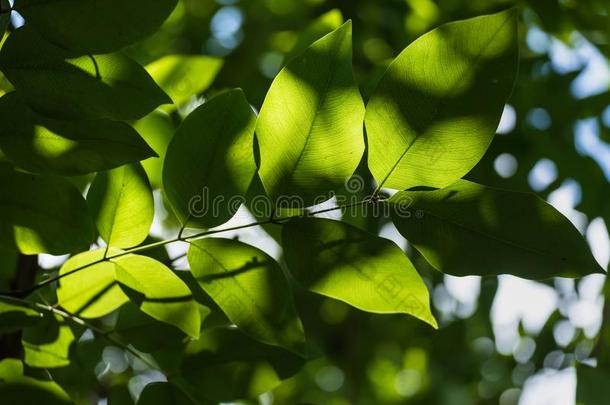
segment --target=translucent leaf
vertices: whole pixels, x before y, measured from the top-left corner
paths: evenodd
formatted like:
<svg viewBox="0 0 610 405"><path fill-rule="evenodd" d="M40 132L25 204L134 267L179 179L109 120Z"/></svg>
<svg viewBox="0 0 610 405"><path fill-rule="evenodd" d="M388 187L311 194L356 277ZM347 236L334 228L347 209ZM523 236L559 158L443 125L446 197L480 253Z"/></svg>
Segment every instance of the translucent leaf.
<svg viewBox="0 0 610 405"><path fill-rule="evenodd" d="M130 299L135 304L145 313L158 320L174 325L190 336L198 338L200 329L200 317L198 308L187 285L171 270L161 263L149 257L134 255L128 255L112 260L116 265L116 279Z"/></svg>
<svg viewBox="0 0 610 405"><path fill-rule="evenodd" d="M29 106L43 114L62 119L92 119L105 118L119 120L131 120L141 118L161 104L172 103L170 99L157 85L142 66L121 53L99 55L76 56L63 49L49 43L42 38L31 28L30 24L26 24L11 34L0 51L0 68Z"/></svg>
<svg viewBox="0 0 610 405"><path fill-rule="evenodd" d="M110 171L98 173L90 187L87 198L91 213L96 222L100 235L109 246L121 248L128 248L138 245L144 241L148 235L154 216L154 204L152 192L145 172L140 164L136 163L119 167Z"/></svg>
<svg viewBox="0 0 610 405"><path fill-rule="evenodd" d="M99 318L113 311L118 308L129 300L120 287L115 279L115 263L107 261L99 262L104 258L105 248L79 254L72 257L64 263L59 272L60 275L70 274L61 278L57 292L58 304L70 312L84 318ZM109 248L108 256L121 253L118 249ZM89 266L81 270L75 270L85 267Z"/></svg>
<svg viewBox="0 0 610 405"><path fill-rule="evenodd" d="M343 301L361 310L377 313L403 313L413 315L436 328L437 324L431 312L429 294L426 286L414 267L401 249L392 242L342 222L318 218L292 220L283 226L282 240L286 259L291 274L310 291Z"/></svg>
<svg viewBox="0 0 610 405"><path fill-rule="evenodd" d="M202 335L199 340L191 343L186 350L186 354L181 367L181 376L185 383L179 386L190 389L189 393L194 397L203 401L226 402L243 398L253 398L276 387L281 381L290 377L297 373L304 364L304 359L297 355L276 346L265 345L249 338L237 329L233 328L215 328Z"/></svg>
<svg viewBox="0 0 610 405"><path fill-rule="evenodd" d="M46 38L66 48L87 53L105 53L116 50L135 42L154 32L169 15L176 5L178 0L157 0L153 1L145 0L81 0L77 1L65 0L42 1L38 0L16 0L15 5L26 20L30 24Z"/></svg>
<svg viewBox="0 0 610 405"><path fill-rule="evenodd" d="M308 48L311 44L325 35L339 28L343 23L343 17L341 11L338 9L332 9L315 19L300 33L296 42L290 51L286 54L285 59L286 61L290 61Z"/></svg>
<svg viewBox="0 0 610 405"><path fill-rule="evenodd" d="M505 103L512 90L516 75L518 62L517 13L514 8L497 14L446 24L422 36L407 47L391 64L380 81L366 108L365 122L368 144L368 165L377 182L386 187L402 190L416 186L445 187L469 172L481 158L489 146L497 128Z"/></svg>
<svg viewBox="0 0 610 405"><path fill-rule="evenodd" d="M161 188L162 182L162 171L163 163L168 145L175 132L175 128L170 116L166 113L157 109L143 118L131 124L141 135L155 152L158 157L152 157L141 162L147 174L153 188Z"/></svg>
<svg viewBox="0 0 610 405"><path fill-rule="evenodd" d="M583 237L567 218L534 194L507 191L488 187L462 180L442 190L397 193L390 201L396 208L392 210L392 219L398 229L422 254L430 264L440 271L458 276L510 274L529 279L545 279L558 276L578 277L597 272L603 272L593 257Z"/></svg>
<svg viewBox="0 0 610 405"><path fill-rule="evenodd" d="M173 101L174 105L163 106L163 110L170 111L207 89L212 83L223 64L222 59L200 55L168 55L146 66L146 69L156 82L170 97Z"/></svg>
<svg viewBox="0 0 610 405"><path fill-rule="evenodd" d="M134 162L154 156L154 152L138 134L128 124L107 120L92 120L66 121L50 119L34 112L21 101L16 93L12 92L0 98L0 120L3 124L0 128L0 147L7 158L20 167L35 173L70 175L79 175L113 168L127 163Z"/></svg>
<svg viewBox="0 0 610 405"><path fill-rule="evenodd" d="M0 165L0 230L0 242L16 245L20 252L28 254L48 253L58 255L83 250L94 240L95 234L92 222L88 215L86 204L78 190L61 178L32 175L14 171L4 165Z"/></svg>
<svg viewBox="0 0 610 405"><path fill-rule="evenodd" d="M70 364L69 353L70 347L74 340L74 336L70 327L61 317L47 314L42 321L33 327L26 328L23 333L22 338L22 342L24 350L24 361L29 367L48 368L62 367Z"/></svg>
<svg viewBox="0 0 610 405"><path fill-rule="evenodd" d="M217 238L208 238L192 242L188 254L188 260L193 274L200 285L239 328L251 337L267 344L282 346L299 354L304 354L305 339L303 327L295 309L290 288L279 265L270 257L261 250L236 240Z"/></svg>
<svg viewBox="0 0 610 405"><path fill-rule="evenodd" d="M259 115L256 130L261 160L259 174L265 189L270 197L279 205L277 200L281 197L299 196L300 207L320 203L329 197L329 191L338 189L353 173L364 151L364 142L362 128L364 105L352 75L351 22L347 23L317 41L299 56L294 59L277 75L267 94Z"/></svg>
<svg viewBox="0 0 610 405"><path fill-rule="evenodd" d="M255 122L255 116L242 91L237 89L223 93L211 99L195 110L186 118L169 144L164 162L163 175L163 183L166 194L180 222L195 227L211 228L227 221L236 213L257 170L253 154L253 141Z"/></svg>
<svg viewBox="0 0 610 405"><path fill-rule="evenodd" d="M46 381L40 380L24 375L23 365L20 360L8 358L0 361L0 397L4 403L11 404L34 404L57 405L65 405L73 403L63 389L53 381Z"/></svg>

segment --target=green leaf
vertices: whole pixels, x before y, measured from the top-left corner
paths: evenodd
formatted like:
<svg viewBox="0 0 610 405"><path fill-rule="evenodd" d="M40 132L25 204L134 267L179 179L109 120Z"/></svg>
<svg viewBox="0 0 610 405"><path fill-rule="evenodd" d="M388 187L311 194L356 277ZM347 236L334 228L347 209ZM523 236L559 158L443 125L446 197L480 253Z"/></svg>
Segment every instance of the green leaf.
<svg viewBox="0 0 610 405"><path fill-rule="evenodd" d="M15 244L21 253L28 254L48 253L58 255L81 250L87 247L95 238L94 228L88 213L85 201L77 189L61 178L32 175L14 171L4 166L0 166L0 231L0 242Z"/></svg>
<svg viewBox="0 0 610 405"><path fill-rule="evenodd" d="M138 245L144 241L148 235L154 216L154 204L152 192L145 172L140 163L118 167L110 171L98 173L90 187L87 197L87 201L91 210L91 214L95 219L100 235L109 246L121 248L128 248Z"/></svg>
<svg viewBox="0 0 610 405"><path fill-rule="evenodd" d="M161 104L172 103L170 99L157 85L144 69L133 60L120 53L101 55L76 56L63 49L48 43L27 24L11 34L0 51L0 69L15 87L17 91L34 110L52 117L63 119L90 119L105 118L119 120L131 120L141 118Z"/></svg>
<svg viewBox="0 0 610 405"><path fill-rule="evenodd" d="M400 190L418 186L445 187L469 172L481 158L489 146L497 128L505 103L512 90L517 71L518 58L517 17L516 8L499 13L446 24L424 35L407 47L391 64L380 81L366 108L365 126L367 131L369 168L380 185Z"/></svg>
<svg viewBox="0 0 610 405"><path fill-rule="evenodd" d="M307 49L311 44L325 35L339 28L343 23L343 17L341 11L338 9L332 9L314 20L300 33L296 42L290 51L286 55L284 60L289 61Z"/></svg>
<svg viewBox="0 0 610 405"><path fill-rule="evenodd" d="M267 194L276 202L282 196L297 196L302 199L300 207L320 203L329 198L328 192L339 188L353 173L364 151L362 127L364 108L362 100L352 75L351 22L348 22L317 41L302 54L289 63L277 76L270 87L260 112L256 129L260 150L261 161L259 174Z"/></svg>
<svg viewBox="0 0 610 405"><path fill-rule="evenodd" d="M129 301L127 297L115 279L115 263L108 261L100 262L104 258L105 248L81 253L71 258L64 263L59 272L61 277L57 291L58 304L70 312L84 318L98 318L110 313ZM119 249L108 248L108 257L122 252Z"/></svg>
<svg viewBox="0 0 610 405"><path fill-rule="evenodd" d="M25 329L22 336L22 342L25 354L24 361L29 367L48 368L62 367L70 364L69 354L70 348L75 339L70 327L61 317L48 314L36 326Z"/></svg>
<svg viewBox="0 0 610 405"><path fill-rule="evenodd" d="M610 396L610 387L607 382L610 381L610 374L598 368L594 368L580 363L577 368L576 404L583 405L606 405Z"/></svg>
<svg viewBox="0 0 610 405"><path fill-rule="evenodd" d="M0 98L0 120L3 124L0 128L0 147L7 158L22 168L35 173L48 173L64 175L80 175L113 168L124 164L141 160L156 155L134 129L125 123L106 120L63 121L50 119L34 112L21 101L16 93L12 92Z"/></svg>
<svg viewBox="0 0 610 405"><path fill-rule="evenodd" d="M275 346L266 345L250 339L236 328L216 328L208 331L197 341L193 342L187 347L186 354L181 366L182 376L193 397L206 401L225 402L243 398L253 398L276 387L281 381L295 375L304 364L304 359L294 353Z"/></svg>
<svg viewBox="0 0 610 405"><path fill-rule="evenodd" d="M137 121L132 123L133 127L137 130L154 151L157 156L145 160L141 162L146 172L151 184L155 188L161 188L162 182L162 171L163 163L168 145L175 132L175 128L170 116L165 112L158 109Z"/></svg>
<svg viewBox="0 0 610 405"><path fill-rule="evenodd" d="M251 337L265 343L284 347L298 354L305 354L305 338L302 325L295 309L289 285L280 267L275 260L257 248L235 240L219 238L206 238L191 243L188 254L188 260L193 274L200 285L220 307L238 328Z"/></svg>
<svg viewBox="0 0 610 405"><path fill-rule="evenodd" d="M153 1L145 0L81 0L77 1L65 0L16 0L15 5L28 24L30 24L46 38L66 48L86 53L105 53L116 50L142 39L155 31L168 16L177 4L177 0L157 0Z"/></svg>
<svg viewBox="0 0 610 405"><path fill-rule="evenodd" d="M8 297L0 297L0 334L5 334L17 331L29 326L33 326L42 321L42 314Z"/></svg>
<svg viewBox="0 0 610 405"><path fill-rule="evenodd" d="M234 215L242 201L257 169L253 154L253 134L256 121L255 116L242 91L237 89L219 95L211 99L195 110L186 118L169 144L164 162L163 175L163 183L166 194L180 222L196 227L210 228L226 222Z"/></svg>
<svg viewBox="0 0 610 405"><path fill-rule="evenodd" d="M172 111L178 106L207 89L212 83L223 64L222 59L207 56L197 55L168 55L146 66L146 69L156 82L170 97L173 101L174 105L163 106L163 110L168 111Z"/></svg>
<svg viewBox="0 0 610 405"><path fill-rule="evenodd" d="M195 338L199 337L200 325L200 317L198 308L187 285L171 270L161 263L149 257L134 255L127 255L113 260L116 265L116 279L131 301L139 307L141 311L160 321L174 325L190 336Z"/></svg>
<svg viewBox="0 0 610 405"><path fill-rule="evenodd" d="M412 315L436 328L437 324L431 312L429 302L429 294L426 286L414 267L401 249L392 242L342 222L318 218L305 218L290 221L283 226L282 238L286 261L291 272L296 279L312 292L343 301L361 310L376 313L403 313Z"/></svg>
<svg viewBox="0 0 610 405"><path fill-rule="evenodd" d="M137 405L163 405L167 404L178 405L196 405L196 402L192 401L186 394L172 383L164 382L157 382L146 385L137 402Z"/></svg>
<svg viewBox="0 0 610 405"><path fill-rule="evenodd" d="M512 192L488 187L461 180L446 188L433 191L399 192L389 201L396 207L392 212L392 218L397 228L422 254L431 265L440 271L457 276L510 274L529 279L545 279L558 276L577 277L603 271L592 256L584 239L570 221L543 200L531 193Z"/></svg>
<svg viewBox="0 0 610 405"><path fill-rule="evenodd" d="M8 358L0 361L0 397L4 403L11 404L32 404L61 405L72 404L72 402L64 390L53 381L46 381L40 380L24 375L23 365L20 360Z"/></svg>

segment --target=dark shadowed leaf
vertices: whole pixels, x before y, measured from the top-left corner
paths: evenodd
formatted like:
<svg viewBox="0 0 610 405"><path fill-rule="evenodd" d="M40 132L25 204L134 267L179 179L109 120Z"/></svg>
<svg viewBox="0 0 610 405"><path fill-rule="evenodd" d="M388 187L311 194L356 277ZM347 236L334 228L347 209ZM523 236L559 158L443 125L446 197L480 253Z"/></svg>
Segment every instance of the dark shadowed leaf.
<svg viewBox="0 0 610 405"><path fill-rule="evenodd" d="M192 400L179 388L172 383L164 382L154 382L156 383L151 383L146 386L138 398L137 405L164 405L168 404L177 405L197 405L197 403Z"/></svg>
<svg viewBox="0 0 610 405"><path fill-rule="evenodd" d="M368 165L377 182L387 187L401 190L417 186L444 187L465 175L481 158L489 146L499 122L505 102L512 90L517 71L518 58L517 41L517 11L512 9L500 13L447 24L424 35L407 47L391 64L380 81L367 106L365 121L368 143Z"/></svg>
<svg viewBox="0 0 610 405"><path fill-rule="evenodd" d="M177 4L177 0L131 0L127 1L119 0L16 0L15 5L26 20L30 24L46 38L55 43L67 48L85 53L105 53L116 50L139 40L150 34L161 25Z"/></svg>
<svg viewBox="0 0 610 405"><path fill-rule="evenodd" d="M0 334L10 333L22 329L26 327L35 325L43 320L42 314L8 297L0 297Z"/></svg>
<svg viewBox="0 0 610 405"><path fill-rule="evenodd" d="M189 226L207 228L219 225L227 221L234 215L241 203L256 171L256 167L253 155L253 136L256 118L242 91L237 89L220 94L206 102L191 113L182 124L168 146L163 169L163 183L166 194L180 222Z"/></svg>
<svg viewBox="0 0 610 405"><path fill-rule="evenodd" d="M251 337L265 343L281 346L300 354L304 354L305 342L303 327L294 307L292 295L287 281L278 263L272 258L257 248L235 240L218 238L207 238L192 242L189 249L188 258L192 273L200 285L240 329Z"/></svg>
<svg viewBox="0 0 610 405"><path fill-rule="evenodd" d="M66 121L49 119L33 111L21 101L16 93L12 92L0 98L0 120L3 124L0 128L0 147L7 158L23 169L37 173L68 175L79 175L113 168L127 163L139 161L155 155L153 151L139 135L127 124L104 119L95 120Z"/></svg>
<svg viewBox="0 0 610 405"><path fill-rule="evenodd" d="M256 133L260 148L261 161L259 174L266 191L277 204L280 197L297 196L301 199L300 207L320 203L329 198L328 193L339 188L353 173L364 151L362 124L364 112L363 102L354 81L352 71L351 22L348 22L314 43L303 53L291 61L275 78L266 96L257 122Z"/></svg>
<svg viewBox="0 0 610 405"><path fill-rule="evenodd" d="M492 188L461 180L444 189L432 191L399 192L389 200L396 207L392 211L392 218L397 228L423 255L430 264L442 272L458 276L510 274L529 279L545 279L558 276L577 277L603 271L593 257L584 239L570 221L549 204L532 193L513 192Z"/></svg>
<svg viewBox="0 0 610 405"><path fill-rule="evenodd" d="M361 310L377 313L403 313L412 315L426 322L436 328L437 324L430 310L430 301L427 287L409 260L401 249L392 242L342 222L318 218L306 218L291 221L284 225L282 237L286 260L291 273L300 283L313 292L343 301Z"/></svg>
<svg viewBox="0 0 610 405"><path fill-rule="evenodd" d="M10 5L8 1L9 0L0 0L0 8L3 12L4 13L0 13L0 38L3 36L10 21L10 17L11 13L10 12L6 12L6 10L10 9Z"/></svg>
<svg viewBox="0 0 610 405"><path fill-rule="evenodd" d="M0 51L0 68L22 97L31 107L39 112L56 118L69 119L93 119L104 118L120 120L129 120L141 118L158 106L171 101L141 66L131 59L120 53L101 55L76 56L44 40L27 24L11 34Z"/></svg>
<svg viewBox="0 0 610 405"><path fill-rule="evenodd" d="M0 397L3 403L12 404L34 404L57 405L67 405L73 403L63 389L53 381L46 381L37 379L24 375L23 365L20 360L7 358L0 362Z"/></svg>
<svg viewBox="0 0 610 405"><path fill-rule="evenodd" d="M122 166L112 170L98 173L89 190L87 200L100 235L109 246L121 248L130 248L143 242L147 236L154 217L154 205L152 192L145 172L140 163Z"/></svg>
<svg viewBox="0 0 610 405"><path fill-rule="evenodd" d="M154 151L157 156L145 160L141 162L147 174L153 188L161 188L162 182L162 169L166 151L170 141L173 136L175 131L175 127L170 116L165 112L158 109L137 121L131 124L141 135Z"/></svg>
<svg viewBox="0 0 610 405"><path fill-rule="evenodd" d="M94 227L88 213L85 201L77 189L63 179L49 176L37 176L14 171L5 166L0 166L0 242L16 245L23 254L47 253L54 254L64 254L86 249L95 237Z"/></svg>
<svg viewBox="0 0 610 405"><path fill-rule="evenodd" d="M193 397L206 401L225 402L243 398L253 398L276 387L281 381L290 377L297 373L304 363L304 359L297 355L276 346L265 345L249 338L236 328L216 328L208 331L197 341L191 343L186 350L186 354L181 367L182 373L181 377L186 382L180 387L188 388Z"/></svg>

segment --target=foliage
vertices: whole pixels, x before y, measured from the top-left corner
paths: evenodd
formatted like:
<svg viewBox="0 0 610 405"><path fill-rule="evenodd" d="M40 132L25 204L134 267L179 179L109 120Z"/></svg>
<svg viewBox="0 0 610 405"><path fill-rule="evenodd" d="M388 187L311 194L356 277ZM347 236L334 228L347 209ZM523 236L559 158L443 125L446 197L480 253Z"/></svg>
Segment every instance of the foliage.
<svg viewBox="0 0 610 405"><path fill-rule="evenodd" d="M540 195L527 191L527 171L503 180L491 168L498 154L511 151L533 165L542 155L566 160L560 176L575 176L585 190L583 210L610 223L607 182L596 164L573 152L569 137L551 141L527 129L510 139L494 137L508 102L527 111L535 105L528 92L542 95L565 77L549 72L523 47L523 34L536 24L568 43L570 32L583 31L592 42L609 35L594 17L567 12L563 1L546 8L528 1L517 7L494 1L454 8L427 0L343 5L341 11L322 1L255 1L238 7L191 1L16 0L11 8L0 0L0 73L0 286L0 395L12 403L88 403L94 398L112 402L202 404L244 400L270 395L279 403L468 403L505 400L512 385L506 369L522 365L474 342L492 342L488 313L500 274L551 283L557 277L577 278L605 273L574 224ZM451 319L430 304L445 276L484 276L480 307L469 320ZM585 358L578 358L578 399L595 404L605 397L601 382L610 371L608 331L603 329ZM567 128L576 119L600 115L608 93L599 99L548 101L556 109L569 107L575 118L552 115ZM40 255L70 255L62 264L43 273L28 257ZM408 240L408 250L379 234L390 225ZM246 13L245 37L230 27ZM257 231L254 241L233 233L247 230ZM263 239L281 246L281 253L272 254ZM581 365L588 357L598 359L598 368ZM187 258L168 256L178 245ZM538 351L526 363L541 367ZM592 0L600 17L608 8ZM388 16L405 15L400 27ZM542 345L551 325L536 340ZM311 390L312 378L321 389ZM300 21L298 15L317 16Z"/></svg>

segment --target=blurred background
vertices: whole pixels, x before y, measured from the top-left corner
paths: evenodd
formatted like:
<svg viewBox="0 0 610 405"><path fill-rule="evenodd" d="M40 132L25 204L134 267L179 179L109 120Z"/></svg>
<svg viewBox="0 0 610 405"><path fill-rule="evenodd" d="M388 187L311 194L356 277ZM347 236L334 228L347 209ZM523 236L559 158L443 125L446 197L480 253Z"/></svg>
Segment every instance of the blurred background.
<svg viewBox="0 0 610 405"><path fill-rule="evenodd" d="M486 278L445 276L433 269L402 238L386 218L353 216L346 220L391 239L405 249L428 284L440 329L436 331L411 317L368 314L331 300L300 293L297 303L311 342L317 349L317 356L297 374L251 403L274 404L314 403L319 404L540 404L567 405L597 397L599 405L610 403L608 386L580 387L577 400L577 365L595 365L598 352L610 346L610 315L603 316L605 276L595 274L579 280L563 279L534 282L507 276ZM537 193L569 218L588 241L597 260L607 270L610 254L608 231L610 215L610 3L606 0L517 0L520 13L520 70L514 92L508 102L491 149L467 178L488 185ZM365 102L388 63L415 38L443 23L496 11L515 5L514 1L488 0L334 0L182 0L159 32L125 51L145 66L168 54L205 54L225 60L209 89L185 103L177 113L153 115L134 125L162 157L166 144L182 118L211 95L226 88L242 87L254 109L260 108L270 83L285 63L311 42L349 19L353 21L353 70ZM79 362L54 376L68 387L78 379L84 400L94 398L101 403L132 403L147 383L165 378L107 342L89 339L85 333L78 343ZM233 234L281 260L281 250L273 229L252 228ZM163 208L162 195L157 191L157 216L153 230L156 237L173 236L177 229L170 214ZM181 257L187 246L172 245L167 253L178 269L188 266ZM151 181L159 187L160 158L145 162ZM65 258L40 255L40 266L52 270ZM243 207L230 224L253 221L252 215ZM357 173L374 187L364 164ZM13 28L24 24L18 13L12 13Z"/></svg>

